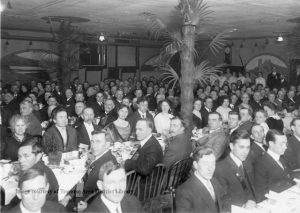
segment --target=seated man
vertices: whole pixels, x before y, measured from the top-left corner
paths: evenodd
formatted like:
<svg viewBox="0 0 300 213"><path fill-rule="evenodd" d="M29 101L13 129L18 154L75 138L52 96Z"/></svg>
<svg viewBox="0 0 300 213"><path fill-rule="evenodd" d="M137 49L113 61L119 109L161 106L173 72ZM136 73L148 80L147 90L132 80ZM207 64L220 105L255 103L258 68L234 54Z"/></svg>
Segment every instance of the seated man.
<svg viewBox="0 0 300 213"><path fill-rule="evenodd" d="M78 145L77 140L77 134L76 130L72 127L68 125L68 117L66 109L62 107L57 107L52 111L54 124L56 125L51 126L44 134L43 137L43 146L45 153L53 152L57 151L64 152L68 152L72 151L77 150Z"/></svg>
<svg viewBox="0 0 300 213"><path fill-rule="evenodd" d="M241 120L239 125L238 130L245 130L249 133L247 134L251 134L251 129L253 124L252 120L252 116L253 112L251 108L249 108L243 107L239 109L240 116Z"/></svg>
<svg viewBox="0 0 300 213"><path fill-rule="evenodd" d="M126 171L129 171L134 170L141 174L145 176L151 173L154 168L157 164L162 162L163 156L162 148L156 138L152 135L152 131L154 127L153 121L148 118L144 118L146 119L141 119L137 121L136 126L136 132L137 138L140 142L140 147L133 156L132 158L125 161L125 167Z"/></svg>
<svg viewBox="0 0 300 213"><path fill-rule="evenodd" d="M197 147L193 154L193 163L195 170L194 175L190 178L184 183L176 189L176 208L177 212L204 212L215 213L227 211L229 210L228 202L226 202L226 192L224 191L222 186L217 179L213 177L215 169L216 159L212 149L204 147Z"/></svg>
<svg viewBox="0 0 300 213"><path fill-rule="evenodd" d="M42 170L32 168L27 170L20 176L18 184L17 195L20 200L21 200L19 204L13 208L6 212L13 213L27 213L31 212L50 213L54 212L61 213L66 212L65 208L61 205L56 202L46 200L47 192L49 188L49 183L47 179L47 176Z"/></svg>
<svg viewBox="0 0 300 213"><path fill-rule="evenodd" d="M92 108L88 107L83 110L82 119L83 117L83 123L76 129L77 131L78 139L78 143L86 144L86 145L90 146L92 137L92 132L95 130L100 130L100 127L96 125L93 123L94 117L94 111Z"/></svg>
<svg viewBox="0 0 300 213"><path fill-rule="evenodd" d="M236 111L230 111L228 114L228 119L229 135L231 135L237 128L238 130L240 120L240 116L238 112Z"/></svg>
<svg viewBox="0 0 300 213"><path fill-rule="evenodd" d="M42 157L42 152L43 152L41 144L38 140L37 138L32 138L22 143L18 151L18 158L20 163L21 171L24 172L29 169L31 168L36 169L38 169L45 173L49 184L49 190L47 196L47 200L56 201L58 201L58 194L59 186L56 178L52 170L47 166L44 163L41 159Z"/></svg>
<svg viewBox="0 0 300 213"><path fill-rule="evenodd" d="M215 176L220 182L227 192L227 193L231 200L231 204L248 208L254 208L256 204L255 201L253 174L253 168L250 162L246 161L250 148L250 137L247 131L243 130L235 130L230 137L230 147L231 151L229 155L223 160L217 163L216 167Z"/></svg>
<svg viewBox="0 0 300 213"><path fill-rule="evenodd" d="M42 135L42 128L41 123L38 118L34 115L34 107L32 103L32 102L25 100L20 103L20 114L28 119L28 122L29 124L26 129L26 133L27 133L34 136L38 135Z"/></svg>
<svg viewBox="0 0 300 213"><path fill-rule="evenodd" d="M124 213L128 212L129 213L137 212L136 213L144 212L140 202L137 198L133 196L126 193L126 174L124 169L114 164L111 161L106 163L101 167L99 172L98 177L97 185L100 191L102 191L101 195L97 196L87 208L84 212L95 212ZM81 203L81 205L86 206L86 203Z"/></svg>
<svg viewBox="0 0 300 213"><path fill-rule="evenodd" d="M254 167L255 175L255 185L257 201L259 202L263 200L265 195L270 190L280 192L288 188L293 185L291 173L285 161L282 156L287 148L287 137L282 133L276 130L269 130L266 136L266 141L268 146L268 150L256 163Z"/></svg>
<svg viewBox="0 0 300 213"><path fill-rule="evenodd" d="M181 118L177 117L173 117L171 120L170 129L170 133L172 137L171 137L167 139L168 143L165 150L164 155L163 161L162 163L169 167L174 163L180 160L182 160L189 157L192 151L192 145L190 139L186 133L185 135L185 131L184 122Z"/></svg>
<svg viewBox="0 0 300 213"><path fill-rule="evenodd" d="M251 142L250 151L247 158L248 159L254 164L265 152L267 147L265 146L267 145L263 144L265 136L264 129L260 124L255 124L252 126L251 133Z"/></svg>
<svg viewBox="0 0 300 213"><path fill-rule="evenodd" d="M101 128L103 128L112 122L116 120L117 120L118 116L116 112L115 105L114 101L111 99L106 99L105 102L104 106L105 112L100 115L101 118L98 124Z"/></svg>
<svg viewBox="0 0 300 213"><path fill-rule="evenodd" d="M99 171L101 166L105 163L109 161L111 161L115 163L117 163L116 158L114 157L109 149L110 144L111 143L106 140L106 133L103 131L93 131L92 134L91 147L91 151L92 155L90 157L89 161L90 161L87 173L84 179L83 196L83 200L91 194L98 191L98 189L97 184ZM64 199L62 203L64 204L62 205L68 205L67 204L72 197L71 195L67 195Z"/></svg>
<svg viewBox="0 0 300 213"><path fill-rule="evenodd" d="M210 147L214 150L215 156L217 160L221 157L224 151L227 146L227 138L225 133L222 127L222 119L221 115L217 112L210 112L208 116L208 125L209 131L208 135L206 135L200 138L196 143L201 146L206 146Z"/></svg>
<svg viewBox="0 0 300 213"><path fill-rule="evenodd" d="M294 170L295 169L300 169L300 118L298 117L299 118L294 118L291 123L291 130L293 131L293 135L292 136L288 138L288 145L286 150L284 154L284 156L290 168Z"/></svg>

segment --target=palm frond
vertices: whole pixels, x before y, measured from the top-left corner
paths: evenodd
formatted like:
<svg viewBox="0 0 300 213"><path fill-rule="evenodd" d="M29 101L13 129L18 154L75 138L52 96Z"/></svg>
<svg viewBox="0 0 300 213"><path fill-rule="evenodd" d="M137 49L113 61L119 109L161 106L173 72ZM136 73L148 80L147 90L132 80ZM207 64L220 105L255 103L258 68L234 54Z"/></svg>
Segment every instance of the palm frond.
<svg viewBox="0 0 300 213"><path fill-rule="evenodd" d="M165 80L169 79L168 86L172 84L172 89L173 89L178 81L179 81L179 77L175 70L169 65L167 64L165 65L160 67L160 70L163 71L162 76L166 76L163 79L164 82Z"/></svg>
<svg viewBox="0 0 300 213"><path fill-rule="evenodd" d="M210 66L207 60L203 60L199 65L195 66L194 71L194 78L199 81L200 85L202 85L202 86L208 82L209 82L211 78L216 78L219 76L217 75L220 71L221 73L221 68L225 65Z"/></svg>
<svg viewBox="0 0 300 213"><path fill-rule="evenodd" d="M210 49L214 56L215 54L215 57L224 46L226 41L226 38L228 38L230 32L231 34L232 30L228 30L228 29L220 33L215 36L210 43L209 46Z"/></svg>
<svg viewBox="0 0 300 213"><path fill-rule="evenodd" d="M168 32L166 24L159 18L154 14L148 12L144 12L139 14L146 19L148 23L148 25L147 27L151 34L151 37L153 37L156 39L160 38L161 37L169 37Z"/></svg>
<svg viewBox="0 0 300 213"><path fill-rule="evenodd" d="M203 1L205 0L180 0L179 4L176 8L180 13L184 20L184 24L188 24L196 26L203 22L205 22L207 19L209 14L213 13L211 12L213 11L209 10L209 6Z"/></svg>

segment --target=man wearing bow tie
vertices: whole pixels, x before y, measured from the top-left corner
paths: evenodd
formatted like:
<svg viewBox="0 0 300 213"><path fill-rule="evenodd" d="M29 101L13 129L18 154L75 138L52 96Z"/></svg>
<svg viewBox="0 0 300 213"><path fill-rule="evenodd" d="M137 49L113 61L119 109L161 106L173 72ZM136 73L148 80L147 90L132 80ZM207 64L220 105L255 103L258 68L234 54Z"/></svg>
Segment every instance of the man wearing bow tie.
<svg viewBox="0 0 300 213"><path fill-rule="evenodd" d="M255 186L257 201L259 202L265 199L265 194L269 193L269 190L280 192L288 188L293 185L293 183L290 169L288 168L286 163L282 155L283 155L287 147L287 137L282 133L276 130L269 130L266 136L266 142L268 146L268 150L256 163L254 167L255 173Z"/></svg>

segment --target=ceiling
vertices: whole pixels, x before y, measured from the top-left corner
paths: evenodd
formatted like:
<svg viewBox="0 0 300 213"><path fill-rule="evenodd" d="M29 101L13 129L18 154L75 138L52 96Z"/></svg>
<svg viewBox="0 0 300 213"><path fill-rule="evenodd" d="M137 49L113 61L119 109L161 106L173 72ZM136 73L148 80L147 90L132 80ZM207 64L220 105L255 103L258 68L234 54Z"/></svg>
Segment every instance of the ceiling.
<svg viewBox="0 0 300 213"><path fill-rule="evenodd" d="M28 30L49 31L49 23L42 17L55 16L72 16L72 25L76 26L82 31L95 34L105 33L112 36L129 37L147 37L146 21L139 14L143 12L150 12L156 14L163 20L168 23L172 20L172 12L177 4L178 0L9 0L12 9L7 9L2 12L1 19L2 24L1 29L19 29ZM300 23L300 0L205 0L214 12L210 16L209 24L203 24L203 31L210 34L215 34L226 29L238 29L230 35L235 38L274 36L280 33L287 34L293 33L293 29ZM1 0L2 5L6 5L8 0ZM59 23L52 19L53 24L57 27Z"/></svg>

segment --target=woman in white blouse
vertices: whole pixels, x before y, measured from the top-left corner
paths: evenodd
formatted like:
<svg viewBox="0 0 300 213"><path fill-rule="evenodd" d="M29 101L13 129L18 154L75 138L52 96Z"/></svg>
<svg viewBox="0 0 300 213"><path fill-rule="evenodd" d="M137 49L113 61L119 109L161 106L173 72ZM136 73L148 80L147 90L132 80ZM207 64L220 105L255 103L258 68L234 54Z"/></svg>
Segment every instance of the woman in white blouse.
<svg viewBox="0 0 300 213"><path fill-rule="evenodd" d="M158 133L162 134L164 137L168 137L170 128L170 124L171 118L175 117L170 113L171 111L171 105L169 101L167 100L162 100L159 104L159 113L155 116L154 121L157 132Z"/></svg>
<svg viewBox="0 0 300 213"><path fill-rule="evenodd" d="M228 115L230 111L231 111L233 110L229 107L230 101L228 96L224 96L222 97L221 98L221 106L219 106L216 110L216 112L220 113L222 117L223 122L228 122Z"/></svg>

